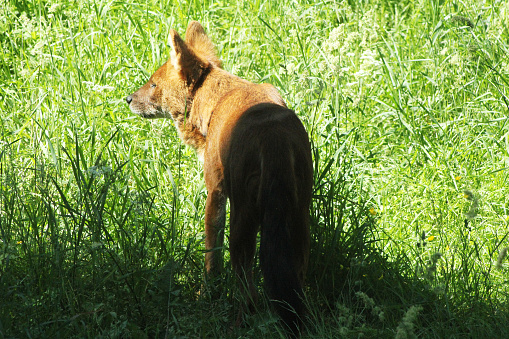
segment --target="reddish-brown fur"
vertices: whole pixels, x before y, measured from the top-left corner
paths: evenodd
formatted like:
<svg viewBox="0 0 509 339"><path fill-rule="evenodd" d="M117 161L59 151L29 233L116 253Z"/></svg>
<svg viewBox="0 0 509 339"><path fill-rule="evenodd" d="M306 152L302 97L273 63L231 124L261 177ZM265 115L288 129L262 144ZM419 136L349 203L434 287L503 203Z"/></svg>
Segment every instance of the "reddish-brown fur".
<svg viewBox="0 0 509 339"><path fill-rule="evenodd" d="M256 246L256 235L261 227L260 260L268 293L285 324L296 334L304 308L302 301L302 286L308 262L309 242L309 207L312 190L312 164L309 140L303 126L293 111L289 110L276 89L268 84L254 84L233 75L222 69L222 64L216 55L214 46L198 22L191 22L187 29L185 43L173 29L169 34L173 49L172 58L157 70L145 85L126 99L132 111L145 118L172 118L183 141L196 149L199 157L203 160L205 181L208 193L205 210L206 253L205 262L207 274L215 276L222 267L221 248L223 244L223 232L226 216L226 199L230 198L230 249L232 265L246 293L246 300L256 301L256 294L252 279L252 268Z"/></svg>

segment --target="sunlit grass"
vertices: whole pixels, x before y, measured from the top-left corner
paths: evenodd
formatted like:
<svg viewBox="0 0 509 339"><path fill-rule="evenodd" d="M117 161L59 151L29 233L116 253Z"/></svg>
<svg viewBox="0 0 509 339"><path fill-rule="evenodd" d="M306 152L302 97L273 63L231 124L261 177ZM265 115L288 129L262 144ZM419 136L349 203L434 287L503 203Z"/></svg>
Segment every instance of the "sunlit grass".
<svg viewBox="0 0 509 339"><path fill-rule="evenodd" d="M200 164L191 149L181 145L171 121L147 121L131 115L124 101L168 56L167 33L173 27L183 35L189 19L199 20L216 43L227 70L252 81L274 83L303 121L312 140L315 165L311 260L306 290L310 316L304 336L332 338L365 335L369 337L507 337L509 333L507 248L509 231L509 125L507 120L509 71L508 44L509 6L504 2L372 1L277 2L265 1L143 2L51 2L3 1L0 7L0 296L0 337L280 337L282 333L266 309L248 319L248 328L230 329L236 315L235 282L228 264L217 298L201 294L203 263L203 207L206 194Z"/></svg>

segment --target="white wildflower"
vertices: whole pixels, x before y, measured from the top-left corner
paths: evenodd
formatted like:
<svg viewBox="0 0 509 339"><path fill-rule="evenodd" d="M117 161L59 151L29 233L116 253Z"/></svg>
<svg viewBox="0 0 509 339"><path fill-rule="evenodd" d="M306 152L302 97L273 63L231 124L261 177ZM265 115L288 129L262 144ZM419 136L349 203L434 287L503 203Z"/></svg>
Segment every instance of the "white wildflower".
<svg viewBox="0 0 509 339"><path fill-rule="evenodd" d="M368 46L370 42L375 41L378 37L378 33L379 27L376 16L376 12L374 8L365 13L361 20L359 22L359 31L362 32L362 36L360 46L363 48Z"/></svg>
<svg viewBox="0 0 509 339"><path fill-rule="evenodd" d="M88 89L94 92L99 92L110 91L115 89L115 87L107 85L103 85L95 84L92 82L88 81L84 81L83 84L87 86Z"/></svg>
<svg viewBox="0 0 509 339"><path fill-rule="evenodd" d="M373 75L374 75L374 70L380 66L381 62L376 59L377 55L376 53L369 49L368 49L364 51L363 51L361 56L360 58L361 62L359 71L354 75L358 78L363 77L367 77Z"/></svg>
<svg viewBox="0 0 509 339"><path fill-rule="evenodd" d="M403 339L418 338L414 333L414 328L415 324L414 324L420 311L422 310L422 306L414 306L416 305L410 307L403 317L402 320L398 326L395 338L398 339Z"/></svg>
<svg viewBox="0 0 509 339"><path fill-rule="evenodd" d="M329 37L328 39L325 43L325 50L330 51L328 52L338 50L341 48L342 44L346 37L344 24L340 24L339 26L335 28L329 33Z"/></svg>
<svg viewBox="0 0 509 339"><path fill-rule="evenodd" d="M34 36L35 31L34 24L27 16L28 15L24 12L20 15L19 20L20 27L14 30L14 33L17 34L21 33L24 40L32 39Z"/></svg>
<svg viewBox="0 0 509 339"><path fill-rule="evenodd" d="M26 64L26 63L23 59L18 65L18 73L21 78L27 78L30 74L30 70Z"/></svg>
<svg viewBox="0 0 509 339"><path fill-rule="evenodd" d="M360 34L357 32L350 32L346 37L341 47L340 48L340 53L343 55L351 56L355 56L355 55L354 51L358 48L356 46L358 43L359 38L360 40Z"/></svg>
<svg viewBox="0 0 509 339"><path fill-rule="evenodd" d="M457 53L456 53L449 59L449 63L454 66L460 66L461 64L461 59L459 54Z"/></svg>
<svg viewBox="0 0 509 339"><path fill-rule="evenodd" d="M58 3L53 3L48 10L48 13L55 13L58 9L60 6L60 4Z"/></svg>

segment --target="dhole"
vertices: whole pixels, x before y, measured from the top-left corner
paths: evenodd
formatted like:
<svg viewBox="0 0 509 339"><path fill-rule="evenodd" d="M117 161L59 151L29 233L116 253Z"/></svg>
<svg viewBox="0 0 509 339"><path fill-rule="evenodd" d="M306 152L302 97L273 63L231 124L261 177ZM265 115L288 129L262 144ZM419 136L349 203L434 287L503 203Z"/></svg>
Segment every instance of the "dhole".
<svg viewBox="0 0 509 339"><path fill-rule="evenodd" d="M173 49L170 59L153 74L147 83L126 99L132 112L146 118L172 118L177 128L180 138L187 144L195 148L203 162L205 182L208 193L205 209L206 254L205 265L207 274L215 276L223 265L221 251L226 215L226 199L230 198L230 251L232 263L250 309L256 299L256 291L253 283L252 270L255 255L257 231L261 230L260 261L267 291L279 315L294 335L298 335L301 315L304 311L302 286L308 262L309 242L309 208L312 192L313 172L310 145L306 131L295 113L287 107L276 89L268 84L254 84L233 75L222 69L222 63L216 55L214 46L199 22L190 22L184 42L175 30L170 31L170 41Z"/></svg>

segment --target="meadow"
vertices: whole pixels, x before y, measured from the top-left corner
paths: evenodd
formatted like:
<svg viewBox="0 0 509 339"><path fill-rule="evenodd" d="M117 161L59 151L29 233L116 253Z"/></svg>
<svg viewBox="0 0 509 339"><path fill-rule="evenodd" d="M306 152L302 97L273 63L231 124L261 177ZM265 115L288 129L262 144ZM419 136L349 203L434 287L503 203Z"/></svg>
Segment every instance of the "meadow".
<svg viewBox="0 0 509 339"><path fill-rule="evenodd" d="M312 247L306 287L307 320L302 338L509 338L509 198L509 2L496 0L354 0L144 1L140 2L106 1L0 0L0 338L285 338L267 303L260 303L258 312L246 318L246 327L232 327L239 305L225 241L225 274L212 291L202 288L204 248L203 213L206 194L201 166L193 150L181 144L171 120L145 120L131 114L124 98L140 87L157 68L169 58L168 33L172 27L183 35L190 20L199 20L215 43L226 70L251 81L273 83L304 123L312 142L315 175L311 217ZM261 294L263 280L258 268L254 274Z"/></svg>

